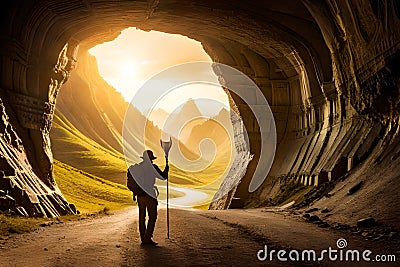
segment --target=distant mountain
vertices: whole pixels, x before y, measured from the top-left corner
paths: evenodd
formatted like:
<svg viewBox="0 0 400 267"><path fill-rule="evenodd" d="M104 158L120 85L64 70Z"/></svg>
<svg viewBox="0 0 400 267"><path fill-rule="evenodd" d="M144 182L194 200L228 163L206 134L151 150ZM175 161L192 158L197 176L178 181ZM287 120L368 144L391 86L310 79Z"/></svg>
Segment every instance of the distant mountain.
<svg viewBox="0 0 400 267"><path fill-rule="evenodd" d="M222 145L226 142L228 142L227 138L232 137L233 139L233 129L232 124L230 119L230 115L229 111L223 108L217 115L209 119L204 118L200 120L195 124L191 127L189 135L185 139L181 141L189 147L192 147L202 140L208 138L212 139L216 144L217 146Z"/></svg>
<svg viewBox="0 0 400 267"><path fill-rule="evenodd" d="M180 140L183 140L190 134L191 128L197 124L187 124L192 120L203 116L199 109L194 100L190 98L182 107L178 112L171 113L168 117L165 123L163 131L168 133L175 137L180 137Z"/></svg>
<svg viewBox="0 0 400 267"><path fill-rule="evenodd" d="M145 113L145 114L149 114L148 119L154 123L157 127L161 129L169 116L169 113L164 110L160 108L158 109L150 110Z"/></svg>
<svg viewBox="0 0 400 267"><path fill-rule="evenodd" d="M194 99L190 99L176 112L170 114L161 108L147 111L146 114L149 114L148 119L156 126L160 129L164 127L164 132L177 138L179 134L179 140L184 143L187 143L190 136L193 128L202 124L206 122L207 118L203 116L198 107ZM225 127L228 131L232 130L231 122L230 117L230 113L227 109L223 108L219 112L219 113L210 119L218 122Z"/></svg>
<svg viewBox="0 0 400 267"><path fill-rule="evenodd" d="M207 120L203 120L203 122L194 126L191 130L189 137L185 140L185 145L192 148L197 146L202 140L206 139L210 139L214 142L216 146L220 148L229 144L234 141L229 139L233 139L233 129L230 120L230 114L226 109L222 109L218 115L214 117Z"/></svg>
<svg viewBox="0 0 400 267"><path fill-rule="evenodd" d="M227 128L232 128L232 124L230 116L230 111L224 108L222 108L218 114L212 117L212 119L219 122Z"/></svg>
<svg viewBox="0 0 400 267"><path fill-rule="evenodd" d="M164 126L164 131L171 135L175 143L177 143L177 138L181 142L180 146L173 146L171 153L172 157L179 163L183 165L191 165L192 170L200 166L204 166L205 162L208 162L213 159L213 155L218 152L220 158L229 158L232 151L231 145L233 141L233 130L230 118L230 112L223 107L218 114L209 119L203 116L196 103L193 99L189 99L178 111L171 114L161 109L157 109L150 112L149 119L155 122L156 125ZM202 143L205 139L210 139Z"/></svg>

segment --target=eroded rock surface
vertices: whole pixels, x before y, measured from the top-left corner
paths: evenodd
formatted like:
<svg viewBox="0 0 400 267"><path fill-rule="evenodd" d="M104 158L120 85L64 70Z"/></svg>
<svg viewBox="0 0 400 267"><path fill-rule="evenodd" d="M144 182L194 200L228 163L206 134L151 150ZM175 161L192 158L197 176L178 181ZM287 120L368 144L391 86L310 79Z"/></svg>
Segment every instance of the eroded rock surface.
<svg viewBox="0 0 400 267"><path fill-rule="evenodd" d="M10 122L10 118L7 114L5 105L0 97L1 122L0 120L0 149L1 153L0 162L1 171L0 172L0 211L5 211L24 216L43 216L52 217L59 216L64 214L73 213L73 211L58 189L55 187L49 188L34 172L26 154L26 151L20 139Z"/></svg>

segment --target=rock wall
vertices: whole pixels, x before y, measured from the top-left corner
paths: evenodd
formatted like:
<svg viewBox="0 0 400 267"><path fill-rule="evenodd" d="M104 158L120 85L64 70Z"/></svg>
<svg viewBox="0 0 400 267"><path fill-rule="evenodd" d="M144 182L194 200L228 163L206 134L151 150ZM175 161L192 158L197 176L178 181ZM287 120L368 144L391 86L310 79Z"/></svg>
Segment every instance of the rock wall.
<svg viewBox="0 0 400 267"><path fill-rule="evenodd" d="M0 211L4 211L23 216L41 216L54 217L75 212L74 207L69 205L58 189L51 188L44 183L34 172L26 154L26 150L22 143L11 122L13 117L8 114L6 105L0 96L0 110L1 114L0 129L0 165L1 169L0 174Z"/></svg>
<svg viewBox="0 0 400 267"><path fill-rule="evenodd" d="M399 25L398 6L387 2L378 3L365 1L348 3L332 1L320 2L302 1L318 25L326 45L331 55L331 76L314 62L316 75L319 86L313 88L313 82L303 58L297 49L286 55L286 60L296 63L288 71L282 72L286 67L277 65L276 57L266 57L232 41L222 44L209 42L205 48L216 61L235 66L254 80L267 98L274 113L278 136L278 144L273 166L264 184L254 193L248 193L248 182L253 172L248 172L236 191L236 196L241 200L231 206L250 207L271 204L272 199L280 194L282 185L292 182L302 185L315 186L350 175L355 167L362 163L368 164L377 159L371 153L376 149L384 150L385 146L391 143L393 136L385 134L390 131L395 134L399 121L399 81L398 64L399 33L395 25ZM254 169L259 153L259 135L258 128L246 105L236 98L239 109L245 120L246 128L250 133L251 150L256 160L250 163L248 170ZM391 180L397 179L393 173L387 172ZM396 157L396 152L392 152L391 157ZM392 164L391 160L381 164ZM225 50L225 54L216 52ZM398 197L392 194L398 203ZM366 200L362 198L358 202Z"/></svg>

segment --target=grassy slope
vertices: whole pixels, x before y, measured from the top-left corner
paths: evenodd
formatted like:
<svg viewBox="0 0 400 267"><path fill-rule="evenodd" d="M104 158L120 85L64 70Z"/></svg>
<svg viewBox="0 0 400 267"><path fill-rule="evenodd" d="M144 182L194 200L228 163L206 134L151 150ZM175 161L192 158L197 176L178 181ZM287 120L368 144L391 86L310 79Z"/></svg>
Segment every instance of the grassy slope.
<svg viewBox="0 0 400 267"><path fill-rule="evenodd" d="M114 210L133 205L132 194L125 186L100 178L55 160L54 169L54 173L58 184L61 190L68 201L75 204L78 210L84 213L89 213L107 209Z"/></svg>
<svg viewBox="0 0 400 267"><path fill-rule="evenodd" d="M132 198L132 193L125 187L119 184L111 182L89 174L58 161L54 161L54 172L56 180L61 190L68 201L76 205L77 209L83 214L79 216L64 216L60 218L53 219L47 218L30 218L9 216L4 214L0 214L0 237L8 235L11 233L23 233L32 231L39 228L42 225L57 223L61 221L76 220L87 214L101 213L108 210L115 210L134 205Z"/></svg>
<svg viewBox="0 0 400 267"><path fill-rule="evenodd" d="M79 131L61 114L57 112L54 121L51 135L54 157L60 161L78 169L91 174L120 184L125 184L126 174L127 167L123 155L117 152L110 151L84 135ZM212 170L199 173L194 173L186 172L178 168L171 164L170 175L170 181L175 184L184 185L192 188L201 186L208 181L213 180L213 177L219 174L221 168L213 168ZM165 163L161 156L159 162L157 162L162 169ZM157 148L160 145L152 145Z"/></svg>
<svg viewBox="0 0 400 267"><path fill-rule="evenodd" d="M117 152L111 151L103 147L91 139L85 136L66 120L61 114L57 113L54 119L53 128L51 133L53 153L55 158L76 168L91 174L117 183L124 184L126 177L126 171L127 167L123 155Z"/></svg>
<svg viewBox="0 0 400 267"><path fill-rule="evenodd" d="M115 210L134 205L132 198L132 193L125 187L119 184L108 181L84 172L58 161L54 161L54 172L56 180L63 194L69 202L75 204L77 208L83 215L77 216L64 216L60 218L53 219L47 218L30 218L9 216L4 214L0 214L0 237L8 235L11 233L23 233L33 231L39 228L43 225L57 223L61 221L76 220L87 214L101 213L108 210Z"/></svg>
<svg viewBox="0 0 400 267"><path fill-rule="evenodd" d="M7 235L11 233L23 233L32 231L38 228L39 228L40 224L44 223L47 219L37 218L13 217L0 214L0 237L3 236Z"/></svg>
<svg viewBox="0 0 400 267"><path fill-rule="evenodd" d="M55 176L59 187L68 201L75 204L78 210L84 213L88 213L97 212L105 209L110 210L115 210L134 205L132 198L132 193L128 190L126 186L103 179L77 169L61 162L55 160L54 169ZM171 198L182 196L182 193L171 190L170 193ZM162 192L159 197L164 198Z"/></svg>

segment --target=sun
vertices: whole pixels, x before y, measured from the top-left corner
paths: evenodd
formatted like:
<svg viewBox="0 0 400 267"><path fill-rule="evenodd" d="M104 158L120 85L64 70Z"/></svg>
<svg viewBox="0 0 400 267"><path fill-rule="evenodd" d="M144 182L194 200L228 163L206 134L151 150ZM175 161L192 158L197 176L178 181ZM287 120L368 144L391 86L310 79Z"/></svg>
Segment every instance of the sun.
<svg viewBox="0 0 400 267"><path fill-rule="evenodd" d="M121 78L126 79L133 79L137 72L137 68L135 64L131 63L123 63L120 68L120 72Z"/></svg>

